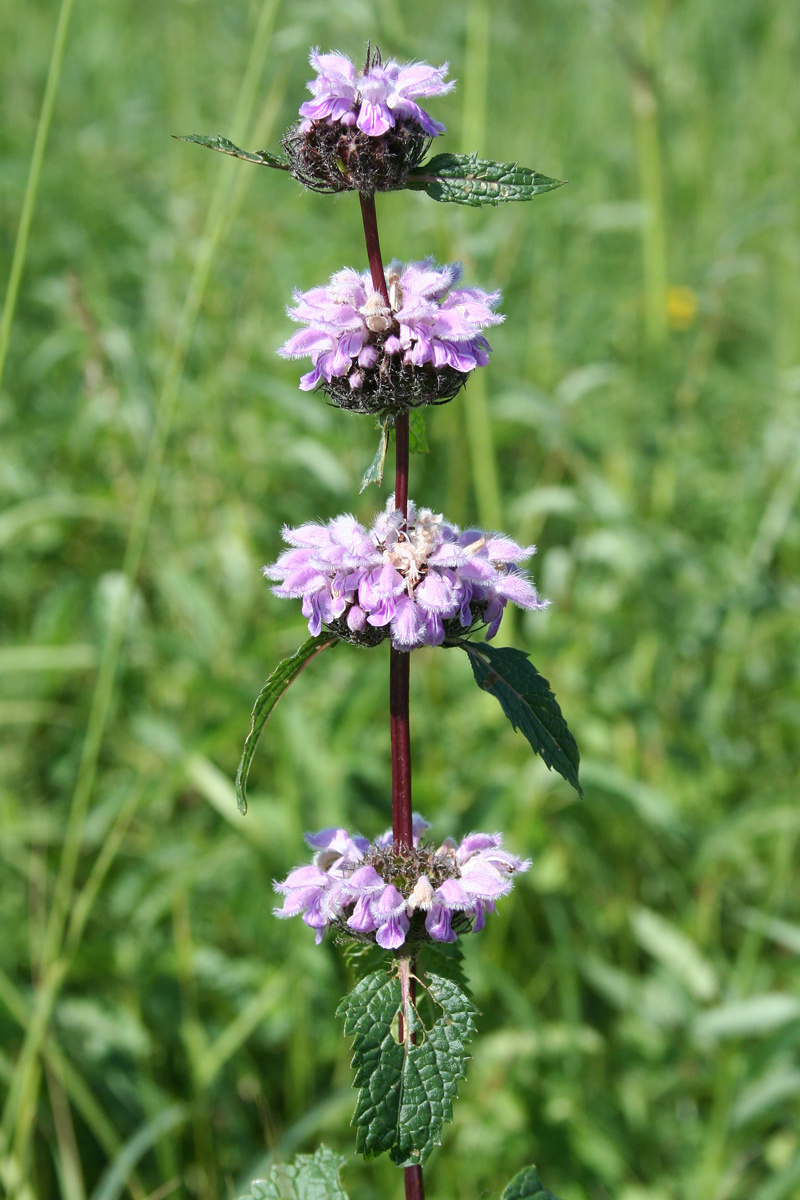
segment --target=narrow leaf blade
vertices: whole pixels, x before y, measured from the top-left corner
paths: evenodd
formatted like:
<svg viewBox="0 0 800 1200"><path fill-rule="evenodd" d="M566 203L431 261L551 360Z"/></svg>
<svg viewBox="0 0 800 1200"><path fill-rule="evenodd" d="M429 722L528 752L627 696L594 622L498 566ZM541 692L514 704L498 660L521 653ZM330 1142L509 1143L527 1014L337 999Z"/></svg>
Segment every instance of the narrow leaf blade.
<svg viewBox="0 0 800 1200"><path fill-rule="evenodd" d="M282 661L270 674L256 700L252 714L250 730L245 740L237 772L235 784L238 810L244 815L247 811L246 786L250 768L257 744L265 724L281 697L307 663L320 652L339 641L335 634L324 633L309 639L290 657Z"/></svg>
<svg viewBox="0 0 800 1200"><path fill-rule="evenodd" d="M376 483L380 486L383 476L388 440L389 416L379 421L380 436L378 446L374 457L363 477L359 491L360 495L371 483Z"/></svg>
<svg viewBox="0 0 800 1200"><path fill-rule="evenodd" d="M260 165L266 165L275 169L289 171L289 164L283 159L265 150L252 152L241 149L229 140L221 135L193 135L172 135L178 140L203 146L240 159Z"/></svg>
<svg viewBox="0 0 800 1200"><path fill-rule="evenodd" d="M549 769L554 769L582 795L578 774L580 758L576 742L568 728L548 681L538 673L525 652L513 648L495 647L487 643L460 642L461 647L468 653L476 683L495 697L514 728L522 732L535 752L540 755Z"/></svg>
<svg viewBox="0 0 800 1200"><path fill-rule="evenodd" d="M266 1179L253 1181L248 1192L240 1200L349 1200L340 1182L340 1171L345 1162L344 1158L321 1145L313 1155L298 1155L292 1164L275 1164Z"/></svg>
<svg viewBox="0 0 800 1200"><path fill-rule="evenodd" d="M418 454L426 454L431 451L427 440L425 416L420 409L410 409L409 420L409 448L411 453Z"/></svg>
<svg viewBox="0 0 800 1200"><path fill-rule="evenodd" d="M525 1168L515 1176L503 1192L501 1200L558 1200L553 1194L543 1186L535 1166L530 1166Z"/></svg>
<svg viewBox="0 0 800 1200"><path fill-rule="evenodd" d="M566 182L549 177L515 163L505 163L479 158L475 153L467 155L443 154L436 156L409 174L407 186L413 190L423 190L434 200L476 207L533 199L536 195L559 188Z"/></svg>

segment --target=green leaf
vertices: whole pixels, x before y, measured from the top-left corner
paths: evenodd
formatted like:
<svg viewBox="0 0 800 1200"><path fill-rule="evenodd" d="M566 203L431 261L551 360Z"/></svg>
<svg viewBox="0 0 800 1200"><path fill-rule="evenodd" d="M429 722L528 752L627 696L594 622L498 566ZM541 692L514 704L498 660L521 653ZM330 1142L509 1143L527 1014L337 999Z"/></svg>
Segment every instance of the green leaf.
<svg viewBox="0 0 800 1200"><path fill-rule="evenodd" d="M235 786L238 810L243 814L247 813L246 785L250 767L260 735L267 720L281 697L303 668L316 654L339 641L337 635L327 632L308 639L292 656L284 660L273 670L259 693L253 709L250 730L245 741L236 777Z"/></svg>
<svg viewBox="0 0 800 1200"><path fill-rule="evenodd" d="M467 155L440 154L410 173L406 187L416 190L423 190L434 200L478 207L485 204L496 205L507 202L529 200L541 193L556 189L566 182L549 177L515 163L501 163L479 158L475 153Z"/></svg>
<svg viewBox="0 0 800 1200"><path fill-rule="evenodd" d="M468 654L476 681L480 687L495 696L514 728L522 732L536 753L540 755L549 769L554 769L582 795L578 774L580 758L576 743L568 728L548 681L538 673L525 652L512 648L494 647L485 642L477 643L463 641L458 643Z"/></svg>
<svg viewBox="0 0 800 1200"><path fill-rule="evenodd" d="M378 446L374 457L363 477L359 491L360 495L371 483L376 483L380 486L382 481L388 442L388 429L392 417L387 416L380 419L378 423L380 434Z"/></svg>
<svg viewBox="0 0 800 1200"><path fill-rule="evenodd" d="M423 942L419 947L416 960L419 970L427 975L433 973L451 980L469 996L469 989L463 965L464 955L461 940L452 943L432 942Z"/></svg>
<svg viewBox="0 0 800 1200"><path fill-rule="evenodd" d="M558 1200L555 1196L542 1184L535 1166L530 1166L525 1168L515 1176L503 1192L501 1200Z"/></svg>
<svg viewBox="0 0 800 1200"><path fill-rule="evenodd" d="M409 420L409 445L410 453L425 454L430 452L426 434L426 424L423 412L419 409L411 409Z"/></svg>
<svg viewBox="0 0 800 1200"><path fill-rule="evenodd" d="M253 1181L246 1195L240 1200L347 1200L347 1195L341 1185L339 1173L346 1160L322 1145L313 1155L298 1155L292 1164L275 1164L266 1179Z"/></svg>
<svg viewBox="0 0 800 1200"><path fill-rule="evenodd" d="M356 980L360 980L370 974L381 969L385 975L390 971L393 963L393 955L391 951L386 951L372 942L355 940L350 937L342 937L341 948L344 961Z"/></svg>
<svg viewBox="0 0 800 1200"><path fill-rule="evenodd" d="M336 1013L344 1018L345 1035L354 1035L352 1063L359 1092L354 1120L357 1127L357 1150L368 1159L387 1151L396 1165L404 1167L424 1163L435 1145L440 1144L443 1125L452 1119L452 1106L457 1094L457 1081L466 1074L466 1045L474 1031L475 1007L454 981L431 973L423 986L441 1013L430 1028L425 1028L414 1006L402 1000L400 979L377 971L363 979L341 1003ZM405 1040L398 1042L394 1033L402 1010Z"/></svg>
<svg viewBox="0 0 800 1200"><path fill-rule="evenodd" d="M251 152L243 150L227 139L219 135L172 135L178 140L197 144L246 161L261 165L266 165L275 169L289 171L289 165L287 161L267 151L261 151Z"/></svg>

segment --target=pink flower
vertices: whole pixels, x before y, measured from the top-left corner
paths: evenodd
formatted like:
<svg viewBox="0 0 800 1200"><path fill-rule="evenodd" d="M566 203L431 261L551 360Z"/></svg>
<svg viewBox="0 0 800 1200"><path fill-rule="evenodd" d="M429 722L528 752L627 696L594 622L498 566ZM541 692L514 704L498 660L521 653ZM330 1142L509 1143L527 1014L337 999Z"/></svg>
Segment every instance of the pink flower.
<svg viewBox="0 0 800 1200"><path fill-rule="evenodd" d="M298 867L273 887L286 898L274 914L282 918L299 915L315 931L317 943L332 925L342 933L373 940L385 950L399 950L408 939L450 942L457 940L454 919L460 932L481 930L487 914L494 912L497 899L511 891L514 874L528 869L531 863L515 857L503 848L501 834L471 834L458 845L449 838L436 849L421 840L429 824L415 814L413 826L413 846L394 856L391 829L371 843L342 829L328 829L307 837L308 844L317 850L313 863Z"/></svg>
<svg viewBox="0 0 800 1200"><path fill-rule="evenodd" d="M419 125L427 136L434 137L445 131L444 125L434 119L416 102L421 97L445 95L453 89L455 81L444 81L448 71L448 63L436 68L424 63L401 64L392 59L384 65L377 54L366 70L358 72L349 58L339 53L320 54L315 48L310 55L310 63L318 74L306 85L314 98L300 106L300 114L307 129L312 121L324 121L329 124L338 123L346 127L355 126L370 137L381 137L400 122Z"/></svg>

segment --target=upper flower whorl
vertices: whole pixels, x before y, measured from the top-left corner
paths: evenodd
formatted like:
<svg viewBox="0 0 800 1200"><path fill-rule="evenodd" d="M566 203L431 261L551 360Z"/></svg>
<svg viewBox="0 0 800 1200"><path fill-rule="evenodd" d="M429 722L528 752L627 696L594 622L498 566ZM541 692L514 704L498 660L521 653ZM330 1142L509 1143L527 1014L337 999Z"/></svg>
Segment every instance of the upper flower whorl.
<svg viewBox="0 0 800 1200"><path fill-rule="evenodd" d="M293 175L311 189L326 192L357 190L364 192L394 190L404 187L409 171L419 165L433 138L446 131L444 125L432 118L417 101L424 97L446 95L456 84L446 80L448 63L437 68L425 63L383 62L379 49L370 54L363 70L358 70L346 55L312 50L309 58L317 76L306 84L313 97L300 106L300 120L282 139Z"/></svg>

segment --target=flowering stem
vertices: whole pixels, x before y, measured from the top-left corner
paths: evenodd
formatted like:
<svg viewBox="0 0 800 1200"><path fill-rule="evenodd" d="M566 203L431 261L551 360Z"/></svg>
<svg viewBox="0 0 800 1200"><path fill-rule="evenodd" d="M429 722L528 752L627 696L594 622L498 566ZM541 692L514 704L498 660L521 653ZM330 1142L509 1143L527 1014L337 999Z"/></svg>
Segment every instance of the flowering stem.
<svg viewBox="0 0 800 1200"><path fill-rule="evenodd" d="M410 653L390 648L390 723L392 770L392 820L394 845L411 847L413 843L412 819L410 725L409 709ZM390 304L380 246L374 194L359 193L365 237L373 288L380 293L389 308ZM407 520L409 461L409 419L407 410L395 415L396 474L395 487L395 505ZM424 1186L421 1166L404 1168L405 1200L424 1200ZM415 982L413 978L413 964L405 959L403 975L404 1008L415 1003ZM400 1038L404 1037L404 1017L401 1011L398 1030Z"/></svg>
<svg viewBox="0 0 800 1200"><path fill-rule="evenodd" d="M401 986L401 1008L398 1021L398 1033L400 1040L404 1042L406 1025L411 1025L410 1016L416 1000L416 980L414 976L414 961L408 958L400 958L398 964L399 977ZM405 1200L424 1200L424 1185L421 1165L404 1168ZM412 1033L411 1040L416 1040Z"/></svg>
<svg viewBox="0 0 800 1200"><path fill-rule="evenodd" d="M377 218L374 194L359 193L366 244L373 288L381 294L387 307L390 307L389 298L381 254L377 223Z"/></svg>

